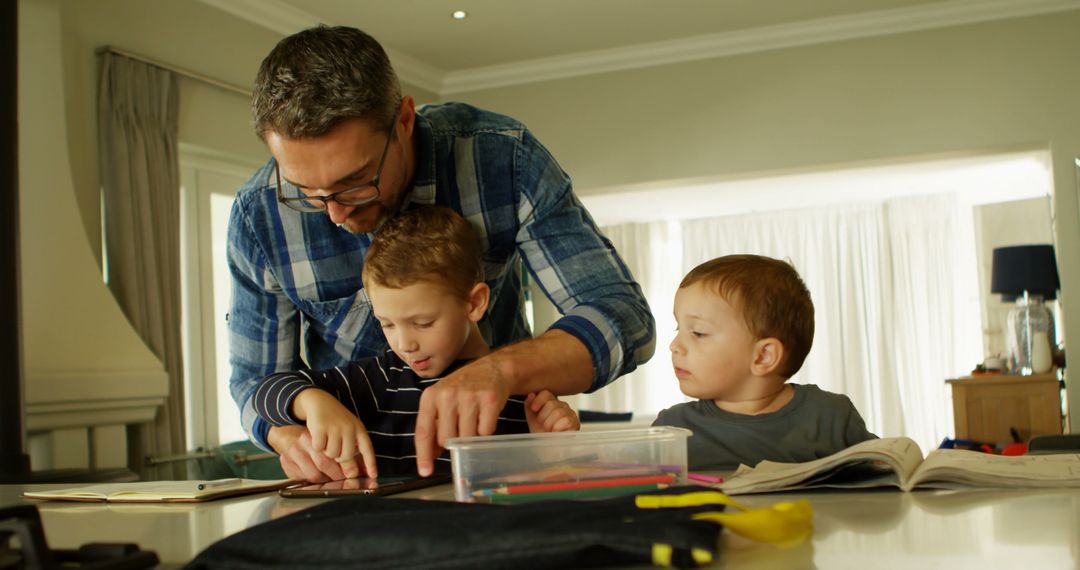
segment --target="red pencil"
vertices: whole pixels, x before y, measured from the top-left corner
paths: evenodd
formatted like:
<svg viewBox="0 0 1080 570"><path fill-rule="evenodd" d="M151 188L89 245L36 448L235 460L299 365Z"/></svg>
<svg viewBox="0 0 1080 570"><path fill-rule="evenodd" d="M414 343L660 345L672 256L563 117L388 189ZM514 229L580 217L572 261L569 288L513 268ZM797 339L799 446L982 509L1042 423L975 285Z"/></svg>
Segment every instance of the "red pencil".
<svg viewBox="0 0 1080 570"><path fill-rule="evenodd" d="M635 485L661 484L672 483L675 478L675 474L664 474L660 475L601 479L592 479L562 482L542 483L511 485L490 489L484 489L473 493L479 495L532 493L622 486Z"/></svg>

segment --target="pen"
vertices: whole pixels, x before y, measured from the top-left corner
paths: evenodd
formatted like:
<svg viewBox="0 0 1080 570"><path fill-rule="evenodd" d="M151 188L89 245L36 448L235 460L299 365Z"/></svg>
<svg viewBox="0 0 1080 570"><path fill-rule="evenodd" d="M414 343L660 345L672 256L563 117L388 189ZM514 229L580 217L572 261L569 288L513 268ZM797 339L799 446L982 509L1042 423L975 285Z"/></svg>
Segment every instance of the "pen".
<svg viewBox="0 0 1080 570"><path fill-rule="evenodd" d="M210 489L214 489L231 486L240 483L242 479L236 478L226 478L224 479L206 481L198 483L197 488L200 491Z"/></svg>

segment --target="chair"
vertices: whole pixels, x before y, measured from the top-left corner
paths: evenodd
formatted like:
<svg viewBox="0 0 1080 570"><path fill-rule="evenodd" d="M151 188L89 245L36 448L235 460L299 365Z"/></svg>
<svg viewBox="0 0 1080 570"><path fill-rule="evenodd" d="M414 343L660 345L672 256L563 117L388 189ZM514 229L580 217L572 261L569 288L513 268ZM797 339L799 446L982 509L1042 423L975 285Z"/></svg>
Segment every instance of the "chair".
<svg viewBox="0 0 1080 570"><path fill-rule="evenodd" d="M590 410L581 410L578 412L581 423L621 422L628 422L632 420L632 412L618 413L594 411Z"/></svg>
<svg viewBox="0 0 1080 570"><path fill-rule="evenodd" d="M265 480L281 479L285 477L277 456L263 451L249 441L244 440L226 444L213 450L208 457L199 458L195 466L195 475L201 479L214 479L232 477Z"/></svg>
<svg viewBox="0 0 1080 570"><path fill-rule="evenodd" d="M1065 434L1061 435L1046 435L1036 436L1031 439L1028 444L1028 455L1037 455L1061 453L1080 453L1080 434Z"/></svg>

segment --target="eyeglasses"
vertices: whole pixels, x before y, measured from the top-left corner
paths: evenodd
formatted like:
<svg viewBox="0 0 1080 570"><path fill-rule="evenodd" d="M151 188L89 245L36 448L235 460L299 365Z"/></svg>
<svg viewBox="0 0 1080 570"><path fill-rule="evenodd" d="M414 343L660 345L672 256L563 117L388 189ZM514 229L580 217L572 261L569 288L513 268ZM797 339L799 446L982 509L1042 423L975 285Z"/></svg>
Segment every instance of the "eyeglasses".
<svg viewBox="0 0 1080 570"><path fill-rule="evenodd" d="M327 203L331 200L346 206L361 206L372 202L378 199L381 191L379 186L381 175L390 144L395 135L396 115L395 120L389 128L386 142L374 178L368 182L355 186L324 196L316 196L307 194L294 184L282 180L279 167L275 164L275 173L277 185L277 197L279 202L292 209L300 212L309 213L325 212L327 208Z"/></svg>

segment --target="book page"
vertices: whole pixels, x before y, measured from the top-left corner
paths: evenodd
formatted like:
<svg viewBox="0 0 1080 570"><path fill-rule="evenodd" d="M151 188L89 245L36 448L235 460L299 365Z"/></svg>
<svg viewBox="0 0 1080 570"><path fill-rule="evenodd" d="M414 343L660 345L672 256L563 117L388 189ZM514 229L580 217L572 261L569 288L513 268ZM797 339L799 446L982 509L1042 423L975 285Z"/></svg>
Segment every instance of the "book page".
<svg viewBox="0 0 1080 570"><path fill-rule="evenodd" d="M903 485L922 461L922 452L914 441L908 438L900 437L865 441L827 457L804 463L785 463L762 461L753 468L742 466L720 487L729 494L764 492L819 486L858 487L870 485ZM833 475L842 471L850 475L850 464L877 461L887 467L895 475L883 477L880 468L861 481L846 477L846 481L830 481Z"/></svg>
<svg viewBox="0 0 1080 570"><path fill-rule="evenodd" d="M965 450L940 449L930 453L909 482L909 486L960 488L965 487L1080 487L1080 454L1027 455L1023 456L1001 456Z"/></svg>

